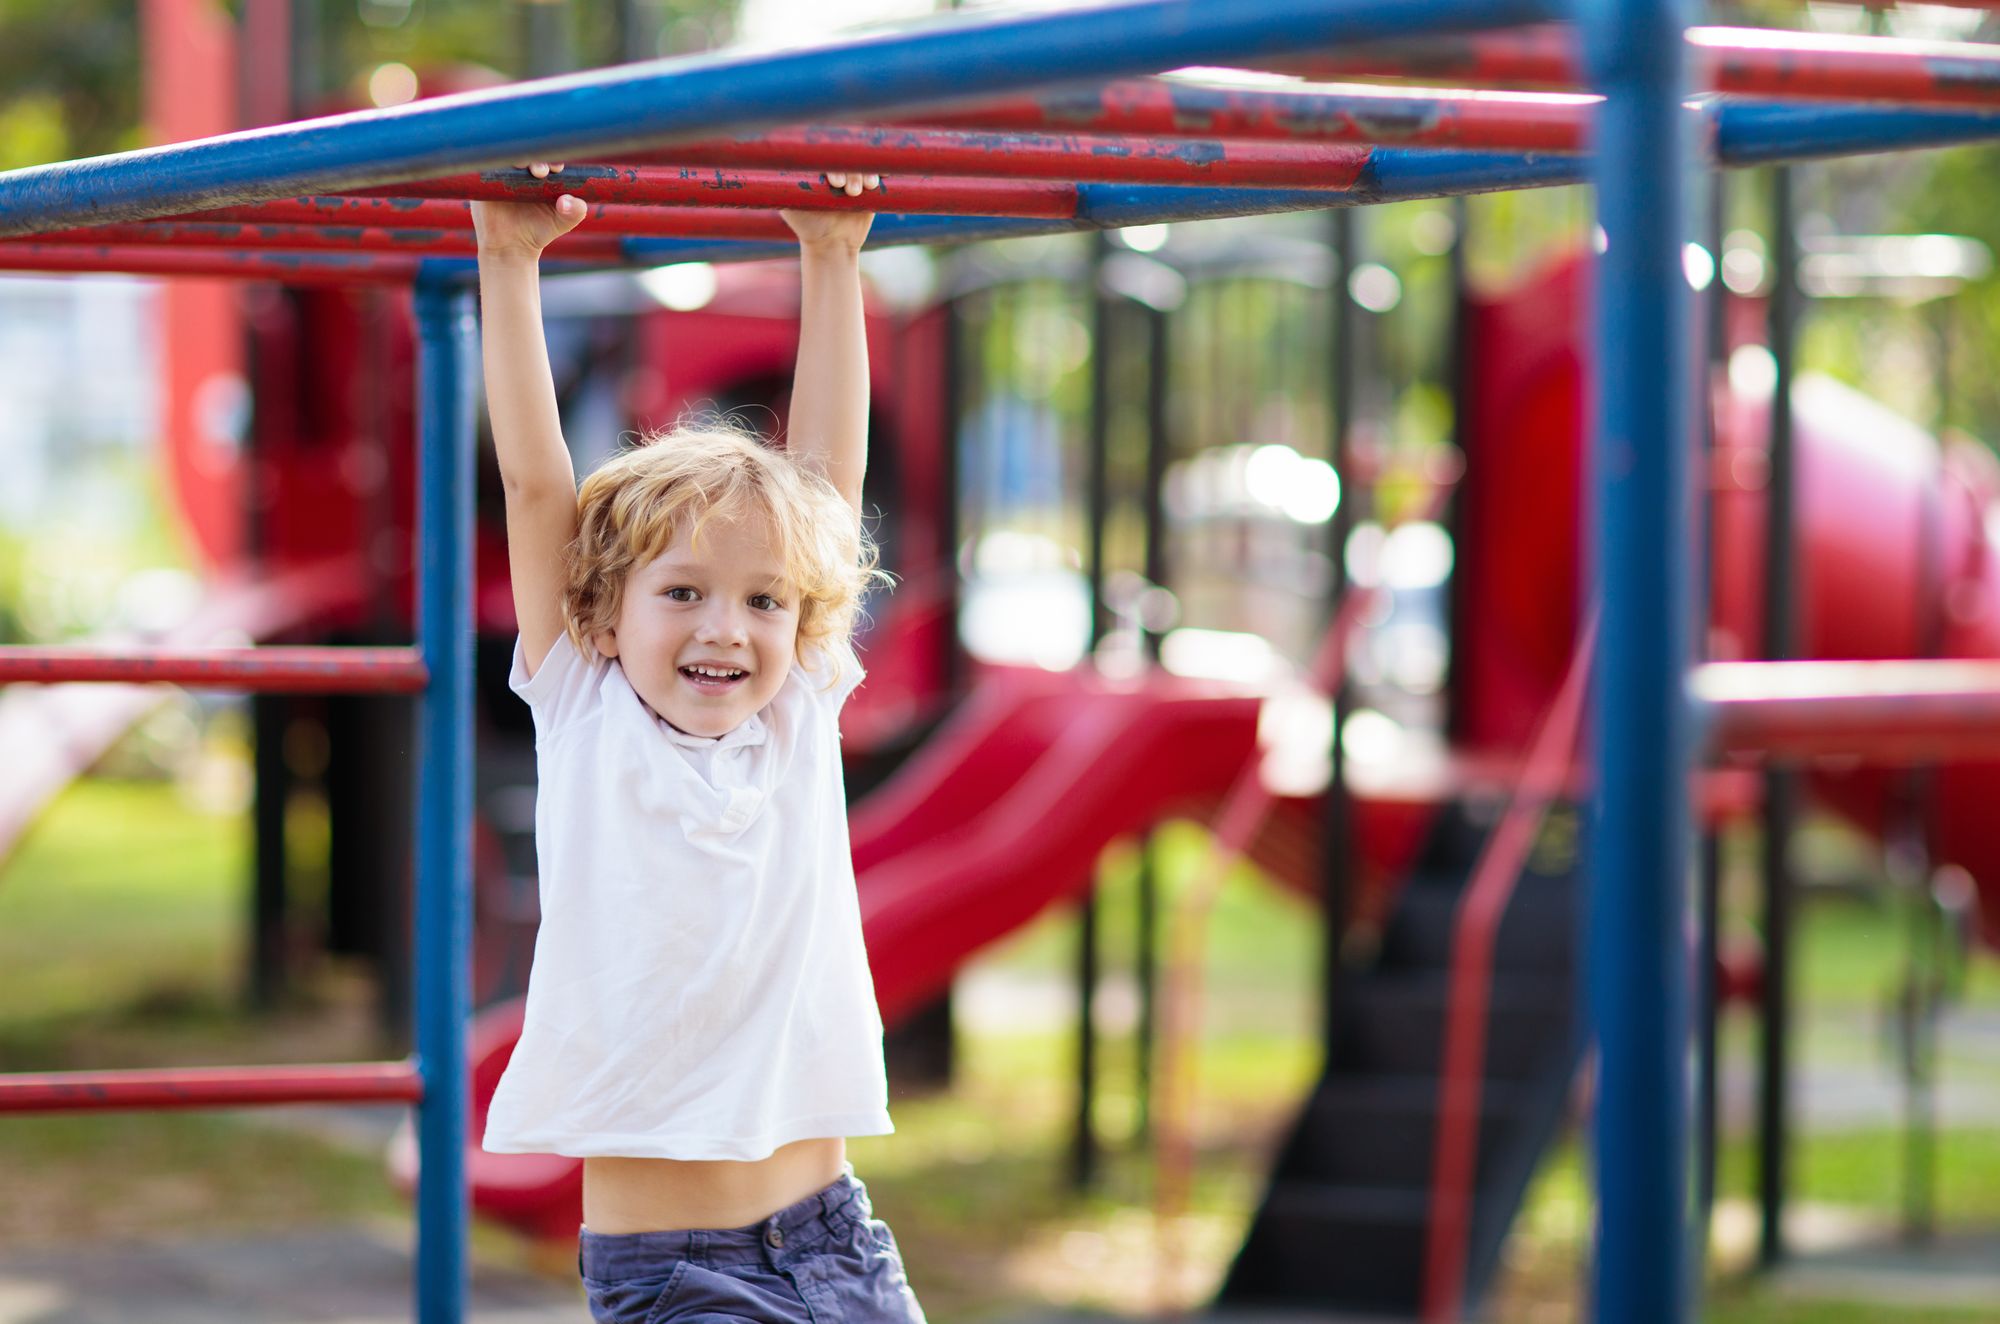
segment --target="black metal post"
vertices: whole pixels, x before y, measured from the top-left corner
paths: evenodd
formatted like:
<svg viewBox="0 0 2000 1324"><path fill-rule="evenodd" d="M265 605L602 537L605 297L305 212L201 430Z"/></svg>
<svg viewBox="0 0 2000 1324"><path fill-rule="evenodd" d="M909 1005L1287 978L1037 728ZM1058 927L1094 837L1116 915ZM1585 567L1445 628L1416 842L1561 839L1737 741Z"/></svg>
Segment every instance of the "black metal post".
<svg viewBox="0 0 2000 1324"><path fill-rule="evenodd" d="M274 1010L282 998L288 981L286 808L292 784L284 750L284 738L292 703L288 695L258 694L251 699L254 773L253 836L254 865L248 1002L256 1011Z"/></svg>
<svg viewBox="0 0 2000 1324"><path fill-rule="evenodd" d="M1929 1242L1936 1232L1935 1172L1936 1160L1935 1036L1942 954L1941 915L1933 888L1935 823L1931 813L1937 796L1937 769L1932 766L1913 767L1901 778L1901 850L1890 849L1891 885L1905 911L1905 951L1904 984L1900 1001L1905 1116L1902 1239L1911 1245ZM1951 412L1950 337L1951 301L1940 299L1933 312L1934 352L1933 370L1937 393L1934 427L1940 439L1934 474L1925 486L1926 502L1916 531L1919 586L1912 605L1918 657L1933 658L1943 655L1948 614L1942 502L1945 489L1942 440Z"/></svg>
<svg viewBox="0 0 2000 1324"><path fill-rule="evenodd" d="M1907 1244L1923 1244L1936 1234L1935 1201L1936 1113L1934 1083L1935 988L1941 944L1938 940L1923 801L1934 793L1934 779L1926 769L1915 769L1905 781L1900 824L1888 846L1891 890L1902 918L1905 961L1897 1011L1904 1112L1901 1239Z"/></svg>
<svg viewBox="0 0 2000 1324"><path fill-rule="evenodd" d="M1762 857L1764 928L1763 1016L1760 1049L1758 1109L1759 1267L1773 1268L1786 1257L1783 1220L1787 1183L1791 993L1791 943L1796 897L1788 857L1800 803L1796 772L1776 767L1765 774ZM1772 263L1769 332L1775 371L1771 408L1765 541L1766 589L1764 608L1765 656L1776 661L1795 657L1798 649L1798 567L1793 545L1795 475L1790 401L1799 306L1793 179L1787 166L1772 170Z"/></svg>
<svg viewBox="0 0 2000 1324"><path fill-rule="evenodd" d="M1109 504L1108 459L1112 309L1102 276L1109 241L1104 231L1092 233L1087 287L1091 310L1091 391L1088 431L1086 567L1089 614L1088 652L1085 665L1090 665L1108 625L1104 599L1104 536ZM1078 1087L1072 1171L1073 1186L1082 1191L1094 1183L1099 1153L1094 1124L1096 1045L1094 1014L1096 986L1099 980L1100 946L1096 880L1094 876L1081 901L1078 964Z"/></svg>
<svg viewBox="0 0 2000 1324"><path fill-rule="evenodd" d="M576 62L569 6L557 0L521 0L518 17L522 73L528 78L544 77L568 72L576 68Z"/></svg>
<svg viewBox="0 0 2000 1324"><path fill-rule="evenodd" d="M1696 1020L1697 1046L1697 1091L1695 1113L1695 1229L1690 1241L1690 1300L1700 1301L1704 1282L1715 1195L1719 1090L1718 1083L1720 839L1713 824L1702 821L1698 846ZM1711 403L1711 388L1727 369L1728 290L1721 278L1727 199L1727 175L1716 171L1705 180L1709 190L1705 240L1715 263L1706 295L1706 354L1702 356L1697 391L1703 460L1697 472L1709 474L1714 451L1715 413ZM1695 619L1705 622L1709 619L1713 577L1714 486L1704 479L1700 484L1697 594L1701 603ZM1696 634L1697 656L1706 656L1706 630Z"/></svg>
<svg viewBox="0 0 2000 1324"><path fill-rule="evenodd" d="M962 296L957 293L960 263L956 251L942 255L941 264L945 290L951 291L939 314L943 318L941 355L943 363L939 489L937 508L938 545L937 568L944 600L938 645L938 658L945 695L954 700L963 692L965 664L958 633L961 587L958 558L963 535L960 504L962 430L966 404L965 333L966 316Z"/></svg>
<svg viewBox="0 0 2000 1324"><path fill-rule="evenodd" d="M1469 478L1474 461L1467 440L1468 383L1469 287L1467 272L1470 201L1461 195L1450 200L1454 232L1448 255L1449 287L1451 300L1449 354L1446 372L1451 403L1452 439L1459 452L1461 489ZM1457 679L1459 652L1469 609L1463 577L1453 574L1447 589L1447 627L1449 638L1443 690L1445 695L1444 733L1448 743L1459 744L1464 732L1465 706ZM1457 500L1451 501L1446 518L1454 547L1466 545ZM1582 1034L1582 1016L1579 1012L1577 1033ZM1584 1000L1579 996L1573 1000L1580 1009Z"/></svg>
<svg viewBox="0 0 2000 1324"><path fill-rule="evenodd" d="M1330 527L1331 599L1324 620L1335 621L1349 590L1345 552L1355 527L1364 516L1366 482L1358 472L1351 449L1359 320L1347 283L1355 251L1354 214L1350 209L1330 210L1329 339L1330 433L1327 450L1340 482L1340 498ZM1353 702L1344 667L1334 696L1330 765L1322 838L1323 960L1322 1033L1328 1060L1332 1058L1351 883L1351 809L1345 781L1344 728Z"/></svg>
<svg viewBox="0 0 2000 1324"><path fill-rule="evenodd" d="M613 62L634 62L660 55L660 7L641 0L616 0L613 10Z"/></svg>
<svg viewBox="0 0 2000 1324"><path fill-rule="evenodd" d="M1149 585L1164 586L1169 573L1163 507L1163 486L1171 448L1168 408L1168 378L1172 348L1169 312L1149 305L1144 307L1147 333L1146 444L1143 502L1143 576ZM1150 1108L1157 1016L1157 937L1159 906L1157 833L1149 829L1141 838L1137 886L1137 976L1139 995L1135 1084L1138 1109L1133 1139L1139 1144L1149 1141L1152 1133ZM1147 660L1157 665L1162 635L1140 622Z"/></svg>

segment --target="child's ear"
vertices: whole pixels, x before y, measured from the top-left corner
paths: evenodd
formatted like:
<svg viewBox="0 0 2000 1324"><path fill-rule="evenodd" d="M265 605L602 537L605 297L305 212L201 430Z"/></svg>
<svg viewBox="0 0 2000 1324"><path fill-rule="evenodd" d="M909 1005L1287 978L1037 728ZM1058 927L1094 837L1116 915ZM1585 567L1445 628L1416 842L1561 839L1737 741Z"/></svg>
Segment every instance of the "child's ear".
<svg viewBox="0 0 2000 1324"><path fill-rule="evenodd" d="M605 629L594 633L591 637L593 647L599 656L609 659L618 657L618 651L615 630Z"/></svg>

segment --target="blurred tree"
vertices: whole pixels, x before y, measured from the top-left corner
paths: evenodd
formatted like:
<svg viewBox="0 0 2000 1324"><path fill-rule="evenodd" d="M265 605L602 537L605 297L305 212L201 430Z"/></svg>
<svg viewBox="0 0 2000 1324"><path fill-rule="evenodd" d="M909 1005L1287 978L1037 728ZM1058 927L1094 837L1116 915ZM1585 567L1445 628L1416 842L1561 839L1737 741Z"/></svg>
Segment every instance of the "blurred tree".
<svg viewBox="0 0 2000 1324"><path fill-rule="evenodd" d="M305 115L334 103L365 104L369 75L384 63L397 62L421 70L473 63L519 78L537 70L532 33L559 31L563 65L593 66L714 48L731 39L738 0L587 0L581 3L517 3L519 9L544 11L535 25L486 0L293 0L293 25L301 47L297 103ZM129 149L144 142L139 122L141 76L137 0L0 0L0 170ZM224 7L239 15L246 0L232 0Z"/></svg>
<svg viewBox="0 0 2000 1324"><path fill-rule="evenodd" d="M115 151L138 145L139 68L136 35L136 0L68 0L55 6L42 0L0 0L0 124L0 169Z"/></svg>

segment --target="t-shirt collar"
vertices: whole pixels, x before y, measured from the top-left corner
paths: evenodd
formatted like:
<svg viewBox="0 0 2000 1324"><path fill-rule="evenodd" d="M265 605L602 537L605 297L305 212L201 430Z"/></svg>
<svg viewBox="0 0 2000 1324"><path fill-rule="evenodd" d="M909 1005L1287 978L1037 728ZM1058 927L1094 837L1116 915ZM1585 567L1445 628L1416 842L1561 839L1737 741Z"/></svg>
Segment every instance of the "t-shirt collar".
<svg viewBox="0 0 2000 1324"><path fill-rule="evenodd" d="M696 749L727 749L760 745L767 739L767 725L761 712L755 714L718 738L703 737L681 731L662 718L656 718L660 728L673 743Z"/></svg>

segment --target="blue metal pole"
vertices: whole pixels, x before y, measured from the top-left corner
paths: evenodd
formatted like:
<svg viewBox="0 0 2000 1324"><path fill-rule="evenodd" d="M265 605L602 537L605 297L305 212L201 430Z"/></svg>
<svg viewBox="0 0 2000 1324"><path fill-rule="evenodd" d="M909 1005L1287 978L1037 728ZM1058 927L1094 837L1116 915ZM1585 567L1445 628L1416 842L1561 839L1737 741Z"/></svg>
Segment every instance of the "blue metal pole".
<svg viewBox="0 0 2000 1324"><path fill-rule="evenodd" d="M0 238L55 227L141 219L309 193L327 193L533 159L566 159L833 117L848 119L937 106L1007 91L1397 37L1538 22L1563 16L1557 0L1205 0L1120 0L1070 11L973 19L953 15L893 33L780 52L724 53L641 63L82 161L34 167L0 175Z"/></svg>
<svg viewBox="0 0 2000 1324"><path fill-rule="evenodd" d="M1708 117L1713 126L1715 159L1726 165L1747 166L1861 154L1892 152L1987 141L2000 134L2000 112L1973 109L1957 110L1875 104L1843 104L1720 100L1707 105Z"/></svg>
<svg viewBox="0 0 2000 1324"><path fill-rule="evenodd" d="M415 1306L419 1324L460 1324L468 1286L468 1193L465 1165L469 1115L465 1028L470 1012L472 745L471 717L473 650L471 603L475 444L471 362L473 339L470 295L429 276L415 286L420 343L418 646L429 668L430 684L420 701L416 818L414 970L417 1054L425 1088L416 1123L421 1160L418 1186Z"/></svg>
<svg viewBox="0 0 2000 1324"><path fill-rule="evenodd" d="M1688 411L1689 289L1685 278L1687 117L1679 111L1685 80L1682 0L1586 0L1580 7L1593 85L1608 97L1598 111L1594 177L1598 217L1608 245L1597 265L1591 499L1593 566L1603 632L1594 676L1593 759L1597 780L1590 836L1588 987L1599 1052L1596 1143L1598 1210L1593 1312L1608 1324L1677 1324L1685 1318L1687 963L1683 926L1691 828L1688 799L1690 748L1685 689L1691 657L1691 520Z"/></svg>

